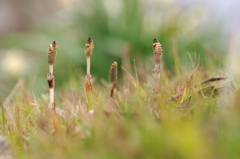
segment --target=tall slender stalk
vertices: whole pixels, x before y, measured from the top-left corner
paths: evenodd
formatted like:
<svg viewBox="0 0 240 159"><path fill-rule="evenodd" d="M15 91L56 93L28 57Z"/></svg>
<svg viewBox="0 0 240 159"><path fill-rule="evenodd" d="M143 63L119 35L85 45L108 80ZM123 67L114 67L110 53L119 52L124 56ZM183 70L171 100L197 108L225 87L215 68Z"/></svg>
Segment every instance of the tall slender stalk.
<svg viewBox="0 0 240 159"><path fill-rule="evenodd" d="M49 73L47 75L47 79L49 87L50 102L49 103L49 109L54 110L55 110L54 97L54 90L55 78L53 72L53 66L55 62L56 58L57 50L57 45L56 41L53 41L50 45L48 49L48 51L47 55L49 67Z"/></svg>
<svg viewBox="0 0 240 159"><path fill-rule="evenodd" d="M114 98L114 95L116 87L117 77L117 66L118 66L117 62L115 62L111 65L110 74L110 79L111 83L110 92L110 97L113 98Z"/></svg>
<svg viewBox="0 0 240 159"><path fill-rule="evenodd" d="M160 65L162 58L162 49L161 45L156 38L155 40L154 38L152 48L153 49L154 59L154 67L152 73L153 73L154 85L154 93L158 93L159 91L160 75Z"/></svg>
<svg viewBox="0 0 240 159"><path fill-rule="evenodd" d="M158 111L159 102L158 101L159 86L160 80L160 66L162 58L162 49L161 45L156 38L155 40L154 38L152 48L153 49L154 59L154 67L152 72L153 74L154 85L153 96L153 109L154 109L157 116L159 116Z"/></svg>
<svg viewBox="0 0 240 159"><path fill-rule="evenodd" d="M93 39L90 37L89 37L86 44L85 45L84 52L86 57L87 67L85 81L85 85L86 93L88 93L92 91L92 77L90 73L90 57L92 56L92 52L94 48L94 46Z"/></svg>

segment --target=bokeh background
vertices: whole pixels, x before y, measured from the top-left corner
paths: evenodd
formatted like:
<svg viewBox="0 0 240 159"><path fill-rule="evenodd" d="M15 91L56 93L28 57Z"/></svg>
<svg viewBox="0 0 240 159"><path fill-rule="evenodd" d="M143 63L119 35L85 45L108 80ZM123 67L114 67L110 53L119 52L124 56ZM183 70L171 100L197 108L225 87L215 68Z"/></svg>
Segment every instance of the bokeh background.
<svg viewBox="0 0 240 159"><path fill-rule="evenodd" d="M112 62L117 61L120 66L127 60L133 65L133 59L136 59L137 63L147 70L152 67L152 52L151 47L153 38L157 38L161 42L163 49L163 54L164 67L174 74L173 49L173 45L177 47L182 64L186 65L190 65L189 54L199 54L201 58L200 64L203 68L208 61L209 52L217 58L215 65L223 65L223 57L228 51L232 35L238 33L240 14L239 10L240 2L236 0L223 1L221 0L172 0L54 0L50 1L46 0L37 1L29 0L0 0L0 89L2 97L6 97L13 88L17 81L21 79L29 83L34 82L33 87L34 92L44 93L47 87L46 76L48 72L48 66L46 58L47 48L52 41L56 40L58 44L58 50L57 59L54 70L57 82L56 89L69 86L71 78L85 76L86 63L83 48L89 35L94 39L95 47L91 61L91 72L97 82L101 79L108 81L109 68ZM119 69L120 74L123 72Z"/></svg>

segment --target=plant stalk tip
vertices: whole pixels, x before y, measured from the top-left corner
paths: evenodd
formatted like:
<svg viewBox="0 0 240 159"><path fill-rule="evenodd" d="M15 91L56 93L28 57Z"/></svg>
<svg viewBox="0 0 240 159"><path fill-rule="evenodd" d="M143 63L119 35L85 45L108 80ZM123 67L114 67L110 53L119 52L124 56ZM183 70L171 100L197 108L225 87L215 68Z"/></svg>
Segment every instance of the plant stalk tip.
<svg viewBox="0 0 240 159"><path fill-rule="evenodd" d="M57 44L57 42L55 41L52 42L52 47L55 48L56 48Z"/></svg>
<svg viewBox="0 0 240 159"><path fill-rule="evenodd" d="M87 41L88 43L93 42L92 38L90 37L89 36Z"/></svg>
<svg viewBox="0 0 240 159"><path fill-rule="evenodd" d="M153 43L158 43L158 40L155 38L154 37Z"/></svg>

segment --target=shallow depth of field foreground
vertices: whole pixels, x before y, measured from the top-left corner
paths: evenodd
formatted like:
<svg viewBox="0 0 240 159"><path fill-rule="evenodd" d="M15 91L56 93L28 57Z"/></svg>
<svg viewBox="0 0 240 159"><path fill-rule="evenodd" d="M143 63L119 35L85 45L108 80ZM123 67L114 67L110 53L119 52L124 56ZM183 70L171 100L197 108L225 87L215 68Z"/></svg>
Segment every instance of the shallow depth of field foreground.
<svg viewBox="0 0 240 159"><path fill-rule="evenodd" d="M174 70L172 75L164 66L164 62L161 57L164 56L164 47L154 38L153 46L149 45L149 49L153 48L152 63L147 64L154 72L144 70L141 62L133 59L128 60L135 65L126 64L120 65L113 61L109 69L110 82L102 81L103 85L94 81L94 74L90 74L90 70L83 74L72 77L70 83L75 86L55 90L55 105L50 101L46 79L46 94L34 93L31 88L35 85L34 80L24 81L20 79L6 99L1 101L0 121L0 158L36 159L51 158L61 159L84 158L115 158L174 158L178 159L185 158L197 159L228 158L239 158L240 136L240 95L238 62L232 53L236 51L234 40L228 54L222 58L222 67L216 67L214 55L206 54L208 62L207 66L199 67L200 57L194 54L189 54L189 59L192 63L192 68L188 68L179 60L177 48L173 48ZM94 55L94 50L91 55L87 50L93 40L89 38L85 47L86 58ZM50 46L50 53L56 44L55 40ZM122 71L121 77L117 75L120 70ZM55 78L56 84L59 79ZM50 70L48 77L52 74ZM62 47L59 43L57 47Z"/></svg>

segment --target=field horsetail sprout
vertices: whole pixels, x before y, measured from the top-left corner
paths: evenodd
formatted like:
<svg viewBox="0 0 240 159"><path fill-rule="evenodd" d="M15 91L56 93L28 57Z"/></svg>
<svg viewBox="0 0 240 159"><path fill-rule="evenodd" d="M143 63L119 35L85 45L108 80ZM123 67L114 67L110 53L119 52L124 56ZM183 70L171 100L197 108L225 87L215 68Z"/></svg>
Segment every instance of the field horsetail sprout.
<svg viewBox="0 0 240 159"><path fill-rule="evenodd" d="M160 75L160 66L162 58L162 49L161 45L156 38L155 40L154 38L152 48L153 49L154 59L154 67L152 72L153 74L154 85L153 96L153 109L154 109L156 113L158 112L158 95L159 91ZM158 115L158 114L155 115L159 116Z"/></svg>
<svg viewBox="0 0 240 159"><path fill-rule="evenodd" d="M84 49L84 53L86 57L87 63L87 73L85 79L85 85L86 97L86 101L88 105L88 109L93 109L92 102L93 102L92 99L93 99L92 96L92 76L90 72L90 59L92 55L93 49L94 48L93 39L90 37L88 37L87 42L85 45Z"/></svg>
<svg viewBox="0 0 240 159"><path fill-rule="evenodd" d="M115 62L111 65L110 74L110 79L111 83L110 90L110 97L113 98L114 98L114 93L116 88L117 76L117 66L118 66L117 62Z"/></svg>
<svg viewBox="0 0 240 159"><path fill-rule="evenodd" d="M156 38L155 40L154 38L152 48L153 49L154 59L154 66L153 70L152 74L153 72L154 88L154 93L158 93L159 91L160 74L160 65L162 58L162 49L161 45Z"/></svg>
<svg viewBox="0 0 240 159"><path fill-rule="evenodd" d="M92 78L90 72L90 57L91 57L94 46L93 41L91 37L89 37L86 44L85 45L84 52L86 57L87 67L87 73L85 79L85 84L86 92L91 92L92 90L92 80L91 82Z"/></svg>
<svg viewBox="0 0 240 159"><path fill-rule="evenodd" d="M56 59L57 49L57 45L56 41L53 41L50 45L48 49L47 57L48 59L49 69L49 73L47 75L47 79L49 87L50 100L49 105L49 109L53 110L55 109L54 98L54 84L55 80L53 72L53 66Z"/></svg>

